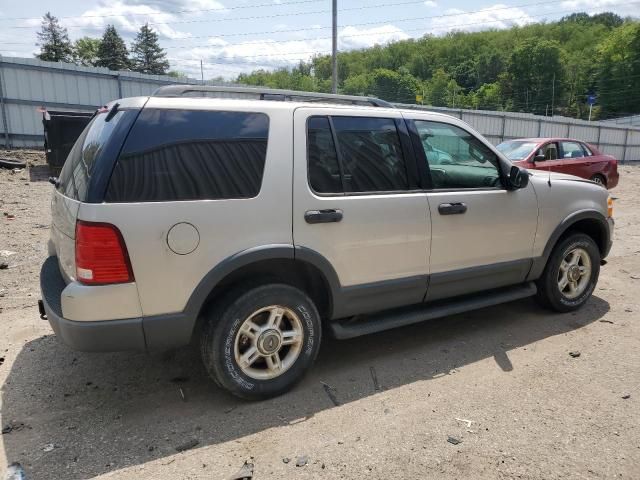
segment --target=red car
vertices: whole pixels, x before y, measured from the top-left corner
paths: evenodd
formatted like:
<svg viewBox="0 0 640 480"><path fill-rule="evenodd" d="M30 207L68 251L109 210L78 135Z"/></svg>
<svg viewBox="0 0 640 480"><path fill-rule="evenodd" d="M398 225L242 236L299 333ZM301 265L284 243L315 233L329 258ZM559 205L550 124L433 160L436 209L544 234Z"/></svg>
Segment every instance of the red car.
<svg viewBox="0 0 640 480"><path fill-rule="evenodd" d="M531 169L548 170L573 175L594 181L609 189L613 188L618 184L619 176L617 169L617 160L612 156L603 154L593 145L575 139L557 138L526 138L506 141L498 145L497 149L516 165Z"/></svg>

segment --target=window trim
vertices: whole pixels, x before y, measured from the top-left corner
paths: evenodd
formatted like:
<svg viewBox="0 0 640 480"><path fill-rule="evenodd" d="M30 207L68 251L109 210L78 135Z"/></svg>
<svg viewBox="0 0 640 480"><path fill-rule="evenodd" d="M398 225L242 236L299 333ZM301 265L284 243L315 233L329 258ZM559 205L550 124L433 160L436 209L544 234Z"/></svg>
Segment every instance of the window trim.
<svg viewBox="0 0 640 480"><path fill-rule="evenodd" d="M338 198L345 197L376 196L410 194L420 194L425 192L421 185L419 172L417 170L417 163L414 150L410 144L409 134L406 130L407 127L406 122L403 118L398 118L379 116L357 116L346 114L342 115L320 114L311 114L306 117L305 122L305 156L307 184L310 191L315 195L319 197L333 197ZM409 188L405 190L390 190L357 192L347 192L343 164L343 156L338 142L337 133L334 126L333 117L370 118L390 120L394 122L398 136L405 165L405 171ZM309 160L309 151L308 130L309 120L313 118L327 118L333 141L341 177L341 181L343 192L337 193L318 192L313 188L310 177ZM402 123L405 127L405 130L402 129Z"/></svg>
<svg viewBox="0 0 640 480"><path fill-rule="evenodd" d="M409 131L412 137L412 143L415 151L417 149L416 160L421 156L421 161L417 162L419 170L421 170L424 176L424 181L430 186L423 191L438 193L443 192L489 191L508 191L505 175L502 168L502 162L499 156L483 141L466 128L452 123L435 120L409 118L404 121L408 123ZM466 188L462 187L446 188L435 188L430 171L427 157L421 142L416 124L417 121L436 123L459 128L488 148L496 156L498 174L501 185L500 187L491 186L483 187L474 187Z"/></svg>

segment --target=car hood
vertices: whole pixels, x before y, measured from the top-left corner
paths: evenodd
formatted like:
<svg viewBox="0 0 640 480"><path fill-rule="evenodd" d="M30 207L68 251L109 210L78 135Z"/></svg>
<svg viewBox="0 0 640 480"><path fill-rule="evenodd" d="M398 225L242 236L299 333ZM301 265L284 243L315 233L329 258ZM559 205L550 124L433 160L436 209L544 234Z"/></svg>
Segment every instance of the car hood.
<svg viewBox="0 0 640 480"><path fill-rule="evenodd" d="M557 180L582 182L585 183L594 183L589 180L579 177L572 175L554 172L550 172L546 170L534 170L532 169L527 171L534 177L539 178L547 179L550 177L552 181Z"/></svg>

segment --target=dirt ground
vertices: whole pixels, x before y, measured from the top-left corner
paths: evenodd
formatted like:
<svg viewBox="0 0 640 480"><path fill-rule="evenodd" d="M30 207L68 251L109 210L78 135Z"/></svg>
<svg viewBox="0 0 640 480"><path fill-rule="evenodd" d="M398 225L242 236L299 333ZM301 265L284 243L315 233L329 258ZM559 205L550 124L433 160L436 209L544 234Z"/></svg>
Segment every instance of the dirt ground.
<svg viewBox="0 0 640 480"><path fill-rule="evenodd" d="M188 349L166 354L91 354L74 352L56 340L47 322L39 319L37 308L39 266L46 255L51 185L43 181L29 181L32 173L0 171L0 261L9 265L0 272L0 426L0 478L10 462L21 462L29 479L144 478L199 479L228 479L247 461L255 465L253 479L305 478L350 479L487 478L551 479L640 478L640 167L621 166L621 182L617 189L615 245L592 300L578 313L559 315L543 311L529 299L348 341L325 339L318 362L302 383L287 395L260 403L246 403L228 395L208 381L195 351ZM322 383L329 385L338 405L334 404ZM39 154L22 153L37 165ZM306 466L295 466L301 456L307 456Z"/></svg>

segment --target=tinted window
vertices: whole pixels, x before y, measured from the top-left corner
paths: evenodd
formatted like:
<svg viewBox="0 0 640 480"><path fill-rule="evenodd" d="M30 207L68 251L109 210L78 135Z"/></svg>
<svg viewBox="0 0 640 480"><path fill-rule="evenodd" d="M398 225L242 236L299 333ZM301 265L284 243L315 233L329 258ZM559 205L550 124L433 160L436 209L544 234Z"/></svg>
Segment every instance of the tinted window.
<svg viewBox="0 0 640 480"><path fill-rule="evenodd" d="M562 149L564 158L580 158L584 157L584 152L580 144L576 142L562 142Z"/></svg>
<svg viewBox="0 0 640 480"><path fill-rule="evenodd" d="M309 181L312 188L315 192L322 193L341 193L343 191L338 160L329 122L327 117L311 117L308 121L307 127L308 145L308 159Z"/></svg>
<svg viewBox="0 0 640 480"><path fill-rule="evenodd" d="M498 159L496 155L478 139L466 131L453 125L442 123L416 120L415 123L427 160L431 175L434 188L466 188L501 187Z"/></svg>
<svg viewBox="0 0 640 480"><path fill-rule="evenodd" d="M257 113L145 109L141 113L128 136L111 178L106 200L113 202L137 202L237 198L249 198L258 195L261 185L266 155L269 120L265 114Z"/></svg>
<svg viewBox="0 0 640 480"><path fill-rule="evenodd" d="M100 113L93 118L76 141L66 160L60 175L58 189L64 195L80 201L85 201L87 197L87 191L91 176L100 153L106 144L120 120L125 115L125 111L118 111L106 122L108 113Z"/></svg>
<svg viewBox="0 0 640 480"><path fill-rule="evenodd" d="M408 190L408 180L406 167L397 130L393 119L358 117L332 117L340 151L346 192L372 192Z"/></svg>

